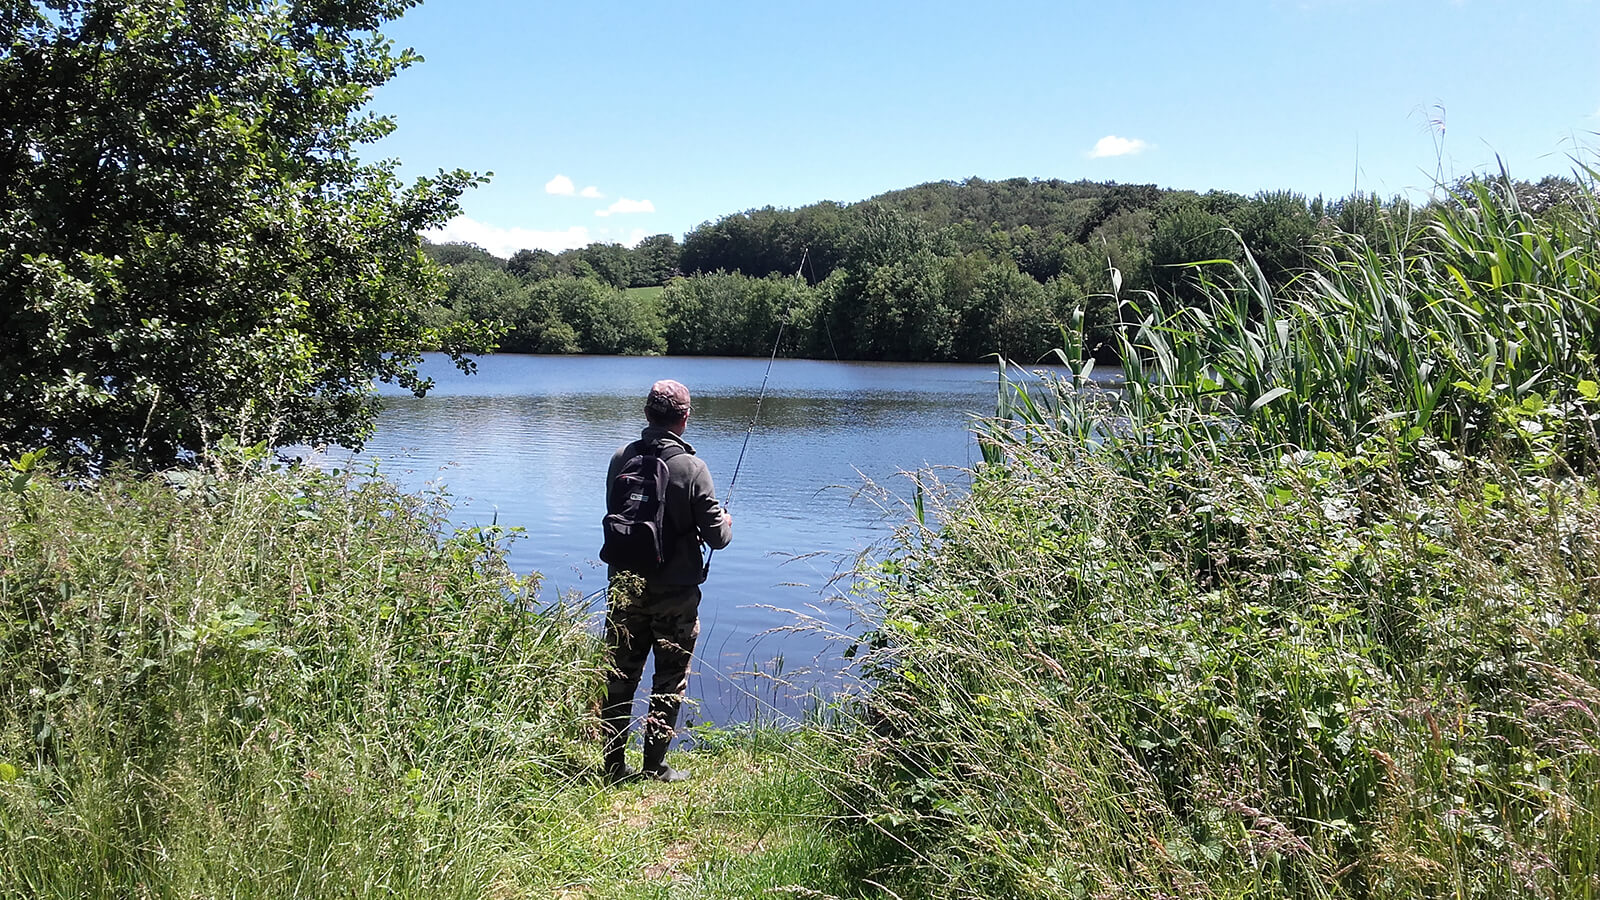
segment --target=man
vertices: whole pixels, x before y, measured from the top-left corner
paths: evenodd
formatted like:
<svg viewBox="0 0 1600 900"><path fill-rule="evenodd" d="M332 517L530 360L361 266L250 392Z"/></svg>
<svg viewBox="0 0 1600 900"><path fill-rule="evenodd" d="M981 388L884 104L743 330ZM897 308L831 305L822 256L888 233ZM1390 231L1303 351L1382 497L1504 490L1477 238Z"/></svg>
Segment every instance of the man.
<svg viewBox="0 0 1600 900"><path fill-rule="evenodd" d="M665 379L653 385L644 404L648 424L639 439L618 450L611 459L607 474L608 514L619 512L613 487L627 462L642 453L659 455L667 468L660 545L664 559L656 569L643 575L611 566L606 636L611 667L603 711L604 767L607 778L618 783L640 774L626 767L625 752L634 696L649 652L654 648L656 665L644 731L643 776L670 783L686 779L689 773L669 767L664 761L687 685L689 663L699 633L698 610L706 570L702 561L701 544L720 550L731 541L731 516L716 500L709 470L682 436L690 415L690 393L682 383Z"/></svg>

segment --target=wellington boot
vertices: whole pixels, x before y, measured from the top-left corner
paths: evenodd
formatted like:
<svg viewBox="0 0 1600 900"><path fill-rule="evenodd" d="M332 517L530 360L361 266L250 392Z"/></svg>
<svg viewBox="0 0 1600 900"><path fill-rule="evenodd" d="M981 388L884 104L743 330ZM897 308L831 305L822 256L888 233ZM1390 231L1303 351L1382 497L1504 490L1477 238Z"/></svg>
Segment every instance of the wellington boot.
<svg viewBox="0 0 1600 900"><path fill-rule="evenodd" d="M691 777L691 773L685 770L676 769L663 763L657 769L644 772L643 776L655 781L672 783L686 781Z"/></svg>
<svg viewBox="0 0 1600 900"><path fill-rule="evenodd" d="M688 771L675 769L665 763L664 759L670 738L663 739L647 735L644 751L644 761L643 777L656 781L673 783L688 780L691 776Z"/></svg>
<svg viewBox="0 0 1600 900"><path fill-rule="evenodd" d="M608 746L603 765L603 774L606 781L610 784L616 785L631 782L641 777L641 772L628 766L625 760L625 745L619 745L614 752Z"/></svg>

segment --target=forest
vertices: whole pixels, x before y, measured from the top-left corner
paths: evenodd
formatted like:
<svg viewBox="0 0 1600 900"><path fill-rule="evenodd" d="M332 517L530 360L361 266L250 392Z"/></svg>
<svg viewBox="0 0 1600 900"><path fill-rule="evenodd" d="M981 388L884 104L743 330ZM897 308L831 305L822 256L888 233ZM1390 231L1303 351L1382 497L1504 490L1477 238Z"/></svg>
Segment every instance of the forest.
<svg viewBox="0 0 1600 900"><path fill-rule="evenodd" d="M811 358L916 361L978 361L997 353L1022 362L1036 362L1062 343L1065 328L1101 361L1117 360L1117 331L1154 305L1176 308L1194 301L1204 270L1192 262L1244 263L1244 247L1269 284L1284 285L1333 241L1355 235L1370 244L1422 230L1438 205L1358 193L1330 201L1285 190L1265 190L1250 196L1216 190L1203 193L1144 185L1020 178L993 181L930 182L847 205L826 200L796 209L763 208L730 214L695 228L680 242L670 233L647 237L634 247L602 242L559 253L525 248L505 261L469 244L430 245L427 252L444 268L448 290L427 313L433 326L474 323L496 329L504 352L764 356L773 351L780 321L785 323L780 353ZM1548 176L1536 182L1514 182L1521 207L1539 216L1560 207L1577 186L1571 178Z"/></svg>

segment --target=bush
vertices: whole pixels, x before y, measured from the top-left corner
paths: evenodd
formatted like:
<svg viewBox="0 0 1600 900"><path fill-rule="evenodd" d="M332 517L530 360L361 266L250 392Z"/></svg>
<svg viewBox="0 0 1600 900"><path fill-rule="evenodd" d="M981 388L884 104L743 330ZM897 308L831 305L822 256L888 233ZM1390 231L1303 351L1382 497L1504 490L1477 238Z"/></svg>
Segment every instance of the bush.
<svg viewBox="0 0 1600 900"><path fill-rule="evenodd" d="M878 821L914 840L922 863L966 876L948 896L1077 896L1153 890L1223 896L1429 896L1453 887L1470 896L1578 895L1600 875L1592 847L1599 836L1600 710L1600 498L1591 485L1533 482L1441 455L1439 470L1407 484L1375 458L1292 454L1267 473L1237 464L1167 471L1142 482L1092 460L1061 467L1040 442L975 481L973 494L948 509L937 537L923 533L882 568L883 618L864 665L874 681L868 767L854 786Z"/></svg>

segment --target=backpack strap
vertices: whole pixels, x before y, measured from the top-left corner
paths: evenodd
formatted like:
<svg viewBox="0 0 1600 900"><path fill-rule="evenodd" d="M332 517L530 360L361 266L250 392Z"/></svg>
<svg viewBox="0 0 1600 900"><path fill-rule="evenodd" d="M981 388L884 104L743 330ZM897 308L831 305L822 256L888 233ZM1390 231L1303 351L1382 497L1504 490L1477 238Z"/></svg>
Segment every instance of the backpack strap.
<svg viewBox="0 0 1600 900"><path fill-rule="evenodd" d="M686 452L684 447L675 443L663 443L655 446L654 453L661 461L663 465L673 458ZM663 492L661 498L663 514L663 521L665 521L666 499L665 491L667 485L663 485Z"/></svg>

